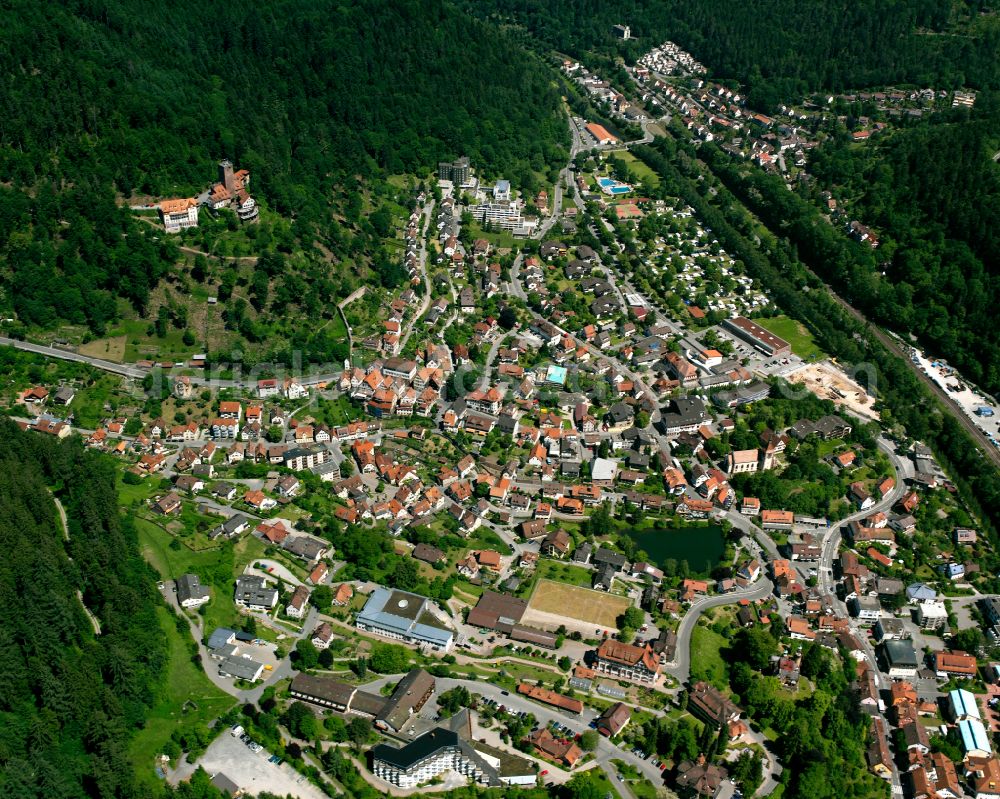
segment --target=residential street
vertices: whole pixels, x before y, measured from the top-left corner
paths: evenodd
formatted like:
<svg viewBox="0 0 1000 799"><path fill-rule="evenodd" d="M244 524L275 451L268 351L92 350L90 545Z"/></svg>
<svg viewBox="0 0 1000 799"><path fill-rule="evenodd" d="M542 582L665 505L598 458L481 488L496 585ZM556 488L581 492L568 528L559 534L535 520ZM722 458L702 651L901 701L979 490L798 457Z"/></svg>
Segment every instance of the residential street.
<svg viewBox="0 0 1000 799"><path fill-rule="evenodd" d="M418 258L418 262L424 287L424 293L419 307L410 317L404 334L400 340L399 347L401 351L405 348L418 320L422 319L430 304L432 294L432 290L427 263L428 254L426 244L426 234L432 218L435 205L434 199L430 199L424 206L421 213L421 224L418 237L421 243Z"/></svg>
<svg viewBox="0 0 1000 799"><path fill-rule="evenodd" d="M690 677L691 654L690 649L691 635L700 615L709 609L731 604L735 604L744 599L754 601L770 596L773 590L773 583L762 575L753 586L743 591L707 596L693 603L687 610L682 618L677 631L678 635L675 664L665 666L664 671L674 677L682 684L686 684Z"/></svg>

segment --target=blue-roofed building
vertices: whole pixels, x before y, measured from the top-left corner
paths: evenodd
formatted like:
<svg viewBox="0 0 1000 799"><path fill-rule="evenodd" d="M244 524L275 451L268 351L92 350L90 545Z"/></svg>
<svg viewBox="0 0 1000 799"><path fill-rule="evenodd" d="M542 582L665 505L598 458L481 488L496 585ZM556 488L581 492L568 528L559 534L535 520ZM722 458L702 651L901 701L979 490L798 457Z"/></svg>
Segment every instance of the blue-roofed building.
<svg viewBox="0 0 1000 799"><path fill-rule="evenodd" d="M936 599L937 593L934 589L921 582L917 582L908 586L906 590L906 594L909 601L913 602L917 602Z"/></svg>
<svg viewBox="0 0 1000 799"><path fill-rule="evenodd" d="M958 722L958 728L962 743L965 756L987 758L991 755L992 750L986 730L982 722L977 719L968 719Z"/></svg>
<svg viewBox="0 0 1000 799"><path fill-rule="evenodd" d="M217 627L208 638L207 647L210 650L218 649L232 643L236 636L235 632L229 628Z"/></svg>
<svg viewBox="0 0 1000 799"><path fill-rule="evenodd" d="M968 719L973 719L981 721L981 713L975 697L972 693L964 689L956 689L949 692L948 696L951 714L954 721L958 722Z"/></svg>
<svg viewBox="0 0 1000 799"><path fill-rule="evenodd" d="M430 601L425 597L402 591L379 587L372 593L355 622L358 629L412 644L427 645L438 651L449 651L453 645L454 634L432 610Z"/></svg>

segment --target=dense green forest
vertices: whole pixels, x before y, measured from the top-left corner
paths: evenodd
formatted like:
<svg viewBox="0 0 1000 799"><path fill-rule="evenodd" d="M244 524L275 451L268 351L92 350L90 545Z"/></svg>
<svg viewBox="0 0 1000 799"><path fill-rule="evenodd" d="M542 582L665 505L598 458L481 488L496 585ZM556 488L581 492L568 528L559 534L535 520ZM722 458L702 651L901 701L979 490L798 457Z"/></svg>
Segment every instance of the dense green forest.
<svg viewBox="0 0 1000 799"><path fill-rule="evenodd" d="M995 224L1000 215L1000 167L991 159L1000 145L1000 104L996 94L981 94L971 115L961 112L937 115L919 125L898 130L869 147L856 147L841 139L832 140L812 154L811 165L820 187L832 189L855 217L876 229L882 243L875 253L856 252L839 263L838 286L852 301L880 321L902 333L912 333L937 356L945 357L967 376L994 393L1000 391L1000 363L994 355L1000 345L1000 330L992 322L992 315L1000 299L1000 233ZM763 193L773 218L781 215L793 225L809 211L796 209L767 189Z"/></svg>
<svg viewBox="0 0 1000 799"><path fill-rule="evenodd" d="M0 627L5 666L0 671L0 793L9 798L75 799L80 796L125 797L137 795L127 746L131 731L142 725L145 712L153 702L167 655L155 612L158 599L151 570L141 558L131 519L119 515L112 462L85 450L77 437L64 443L19 429L11 420L0 420L0 537L5 555L0 568L0 591L4 612ZM67 512L70 540L65 542L50 487L58 494ZM75 592L79 592L100 623L101 635L97 638Z"/></svg>
<svg viewBox="0 0 1000 799"><path fill-rule="evenodd" d="M320 242L328 262L362 274L375 258L378 233L367 220L369 190L390 174L428 172L442 158L467 154L486 175L501 174L529 188L563 159L567 133L555 86L537 58L521 49L505 32L459 11L444 0L349 0L343 3L284 0L262 6L250 2L147 4L124 0L101 3L67 0L46 5L16 0L0 10L0 103L5 111L0 133L0 250L8 290L0 295L0 310L14 310L27 325L48 326L58 319L87 324L98 334L117 313L114 298L122 295L142 314L151 289L177 254L154 228L126 217L114 204L132 196L193 195L215 179L217 161L226 156L252 171L254 196L291 225L278 244L285 253Z"/></svg>
<svg viewBox="0 0 1000 799"><path fill-rule="evenodd" d="M951 88L967 85L977 88L996 87L1000 74L996 53L1000 50L1000 27L982 15L985 1L945 3L934 0L707 0L465 0L477 13L519 23L550 48L590 61L624 56L630 62L652 47L669 38L691 52L715 76L739 80L749 87L751 99L764 110L781 99L800 99L803 92L819 89L837 90L892 83L906 83ZM634 40L615 40L612 25L630 24Z"/></svg>
<svg viewBox="0 0 1000 799"><path fill-rule="evenodd" d="M0 419L0 541L6 554L0 568L0 599L5 609L0 628L5 663L0 675L0 794L11 799L78 799L82 796L125 799L150 796L150 786L137 781L129 748L135 732L145 726L147 714L161 696L169 653L156 610L160 601L153 571L141 557L132 518L119 512L113 461L84 448L78 436L64 441L21 430L12 420ZM163 784L162 796L180 799L223 799L201 768L175 789ZM67 541L53 496L58 497L65 509L69 536ZM91 610L101 632L97 636L83 606Z"/></svg>

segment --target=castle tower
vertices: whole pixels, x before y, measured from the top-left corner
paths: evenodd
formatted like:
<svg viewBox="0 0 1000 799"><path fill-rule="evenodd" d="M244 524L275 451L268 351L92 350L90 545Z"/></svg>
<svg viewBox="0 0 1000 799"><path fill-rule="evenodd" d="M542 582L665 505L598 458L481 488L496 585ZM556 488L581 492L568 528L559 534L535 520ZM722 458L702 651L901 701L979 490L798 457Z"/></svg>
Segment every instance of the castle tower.
<svg viewBox="0 0 1000 799"><path fill-rule="evenodd" d="M235 192L236 188L234 176L233 165L230 160L224 159L219 164L219 180L231 194Z"/></svg>

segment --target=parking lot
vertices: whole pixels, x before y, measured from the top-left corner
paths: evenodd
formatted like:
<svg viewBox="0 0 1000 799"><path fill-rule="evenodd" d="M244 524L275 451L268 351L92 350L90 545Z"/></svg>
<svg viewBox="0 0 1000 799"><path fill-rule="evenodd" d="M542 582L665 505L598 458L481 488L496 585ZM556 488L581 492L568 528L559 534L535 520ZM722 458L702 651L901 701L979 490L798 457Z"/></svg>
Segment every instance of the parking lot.
<svg viewBox="0 0 1000 799"><path fill-rule="evenodd" d="M286 764L277 765L269 762L270 754L266 749L255 753L238 738L233 737L228 729L220 734L194 766L186 765L176 772L176 779L183 780L190 776L196 766L202 767L211 776L221 772L238 785L242 791L252 794L269 792L279 796L290 795L299 799L325 799L325 794Z"/></svg>
<svg viewBox="0 0 1000 799"><path fill-rule="evenodd" d="M987 683L987 696L978 698L983 712L983 720L991 731L1000 731L1000 685L992 683ZM993 701L999 705L996 708L992 706Z"/></svg>
<svg viewBox="0 0 1000 799"><path fill-rule="evenodd" d="M791 354L786 357L777 358L766 355L741 339L732 334L720 326L712 328L719 339L729 342L733 347L733 357L747 360L747 368L751 371L759 371L768 375L784 376L801 368L805 364L798 356Z"/></svg>
<svg viewBox="0 0 1000 799"><path fill-rule="evenodd" d="M974 389L956 372L946 365L928 358L918 350L911 349L911 360L944 390L953 401L959 405L978 427L994 440L1000 438L1000 419L994 399ZM976 413L977 408L989 408L993 413L989 416L981 416Z"/></svg>

